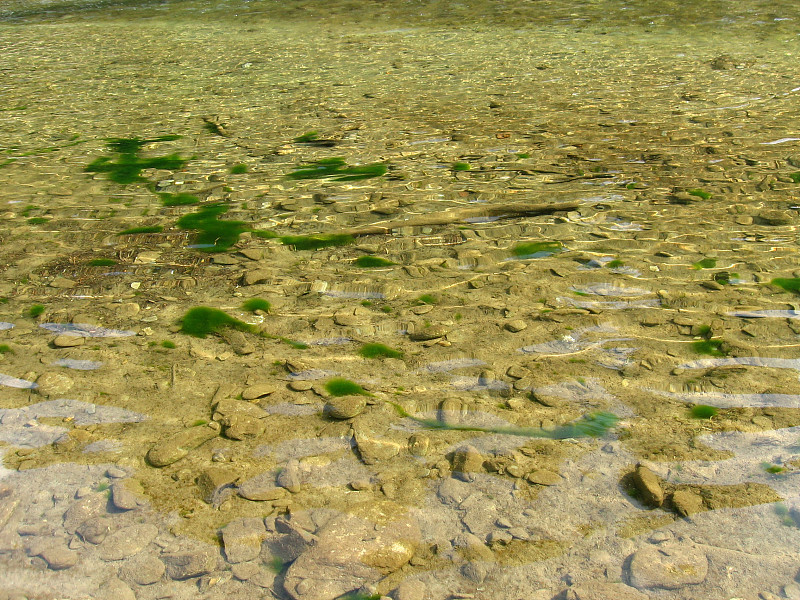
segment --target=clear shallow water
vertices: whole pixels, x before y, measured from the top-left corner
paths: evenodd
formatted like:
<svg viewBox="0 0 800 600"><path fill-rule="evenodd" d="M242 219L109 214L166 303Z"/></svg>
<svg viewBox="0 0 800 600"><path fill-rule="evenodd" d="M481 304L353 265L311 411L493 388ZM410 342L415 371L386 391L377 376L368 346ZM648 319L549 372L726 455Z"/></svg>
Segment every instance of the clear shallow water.
<svg viewBox="0 0 800 600"><path fill-rule="evenodd" d="M768 283L797 275L797 86L788 70L799 50L792 3L426 2L197 2L122 3L6 2L0 8L1 180L8 197L2 224L2 330L4 337L0 436L5 443L0 534L2 593L100 598L100 588L145 599L170 595L327 600L361 588L361 597L539 599L575 597L743 598L796 596L800 511L797 495L797 297ZM284 235L320 233L495 204L571 202L554 216L508 213L397 227L388 235L359 236L353 246L299 252L247 233L228 252L212 256L176 221L196 208L161 205L155 192L197 194L202 205L223 203L227 219ZM85 168L100 156L112 156L107 137L182 138L152 142L140 154L189 156L183 168L144 169L140 183L119 184ZM273 338L223 336L197 340L179 332L181 315L203 303L264 327ZM387 176L348 182L286 179L300 165L333 157L387 165ZM351 377L371 394L335 409L360 413L335 419L323 384L335 375ZM598 439L546 435L600 410L621 419ZM565 251L510 260L519 244L557 240ZM356 354L364 342L381 342L404 352L401 358L367 360ZM655 505L632 474L640 463L651 471L664 498ZM243 297L269 297L272 311L254 319L239 309ZM395 265L373 270L353 268L360 254L387 256ZM136 226L162 227L160 232L118 235ZM326 142L316 146L297 138L313 130ZM79 338L71 348L53 343L60 333ZM111 279L97 257L120 264ZM696 419L691 409L703 405L718 409ZM304 351L279 340L311 340Z"/></svg>

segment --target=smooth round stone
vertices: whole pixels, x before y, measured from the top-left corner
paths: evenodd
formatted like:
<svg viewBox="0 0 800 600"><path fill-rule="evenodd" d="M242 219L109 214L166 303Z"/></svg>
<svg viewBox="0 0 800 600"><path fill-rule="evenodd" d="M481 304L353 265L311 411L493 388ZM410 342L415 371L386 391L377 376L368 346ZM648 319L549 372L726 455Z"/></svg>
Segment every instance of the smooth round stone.
<svg viewBox="0 0 800 600"><path fill-rule="evenodd" d="M336 419L347 419L352 418L363 412L366 406L366 398L362 395L352 395L330 398L326 403L324 413L330 417Z"/></svg>
<svg viewBox="0 0 800 600"><path fill-rule="evenodd" d="M47 372L39 376L36 381L39 387L39 392L44 395L61 395L67 393L73 386L73 380L64 374L56 372Z"/></svg>
<svg viewBox="0 0 800 600"><path fill-rule="evenodd" d="M296 391L306 391L311 389L313 385L312 381L304 380L297 380L291 381L288 385L289 389Z"/></svg>
<svg viewBox="0 0 800 600"><path fill-rule="evenodd" d="M60 348L73 347L83 345L85 342L85 337L81 336L77 336L64 334L60 334L53 341L53 345Z"/></svg>
<svg viewBox="0 0 800 600"><path fill-rule="evenodd" d="M557 474L547 470L537 470L528 474L526 478L530 483L546 486L551 486L560 483L563 479Z"/></svg>

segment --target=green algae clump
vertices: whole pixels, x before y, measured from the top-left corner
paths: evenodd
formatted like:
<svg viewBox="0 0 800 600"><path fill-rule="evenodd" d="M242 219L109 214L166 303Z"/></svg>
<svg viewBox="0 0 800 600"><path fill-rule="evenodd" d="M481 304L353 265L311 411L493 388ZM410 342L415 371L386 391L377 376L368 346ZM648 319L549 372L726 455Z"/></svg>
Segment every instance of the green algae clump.
<svg viewBox="0 0 800 600"><path fill-rule="evenodd" d="M181 323L181 332L199 338L205 338L208 334L217 333L224 328L231 328L250 333L258 333L255 327L231 316L220 310L208 307L200 307L191 308L184 316Z"/></svg>
<svg viewBox="0 0 800 600"><path fill-rule="evenodd" d="M702 419L710 419L718 413L718 409L716 407L705 405L697 405L692 407L690 411L691 418Z"/></svg>
<svg viewBox="0 0 800 600"><path fill-rule="evenodd" d="M785 290L785 291L800 292L800 278L775 278L770 281L770 284L777 286Z"/></svg>
<svg viewBox="0 0 800 600"><path fill-rule="evenodd" d="M302 165L285 177L295 180L310 179L327 179L340 182L349 181L355 181L382 176L387 172L387 166L381 163L377 163L355 166L348 166L343 158L334 158L322 159L311 163Z"/></svg>
<svg viewBox="0 0 800 600"><path fill-rule="evenodd" d="M141 234L152 233L160 233L164 230L162 226L143 226L141 227L136 227L127 229L117 233L118 236L127 235Z"/></svg>
<svg viewBox="0 0 800 600"><path fill-rule="evenodd" d="M324 386L327 392L332 396L365 395L371 395L359 385L350 380L342 378L335 378L328 381Z"/></svg>
<svg viewBox="0 0 800 600"><path fill-rule="evenodd" d="M241 234L249 230L243 221L221 220L216 218L228 211L228 207L221 204L214 204L203 207L196 212L185 215L176 222L180 229L196 230L195 243L200 251L211 252L222 252L227 250L237 242Z"/></svg>
<svg viewBox="0 0 800 600"><path fill-rule="evenodd" d="M293 236L284 236L279 239L283 245L291 246L296 250L315 250L333 246L341 246L353 243L354 239L351 235L335 234L331 235Z"/></svg>
<svg viewBox="0 0 800 600"><path fill-rule="evenodd" d="M371 359L374 358L402 358L402 352L393 349L383 344L377 343L367 343L359 351L359 353L362 357Z"/></svg>
<svg viewBox="0 0 800 600"><path fill-rule="evenodd" d="M692 346L695 351L700 354L709 355L715 357L723 357L727 355L727 352L723 346L723 341L711 339L709 340L700 340L693 342Z"/></svg>
<svg viewBox="0 0 800 600"><path fill-rule="evenodd" d="M381 257L369 255L365 255L357 258L354 262L355 265L362 268L375 268L391 266L395 264L395 263Z"/></svg>
<svg viewBox="0 0 800 600"><path fill-rule="evenodd" d="M562 251L564 247L559 241L545 241L543 242L538 242L524 243L516 245L511 251L514 256L520 258L540 258L550 256Z"/></svg>
<svg viewBox="0 0 800 600"><path fill-rule="evenodd" d="M259 310L268 313L271 307L270 303L266 300L259 298L252 298L242 303L242 309L251 312L255 312Z"/></svg>

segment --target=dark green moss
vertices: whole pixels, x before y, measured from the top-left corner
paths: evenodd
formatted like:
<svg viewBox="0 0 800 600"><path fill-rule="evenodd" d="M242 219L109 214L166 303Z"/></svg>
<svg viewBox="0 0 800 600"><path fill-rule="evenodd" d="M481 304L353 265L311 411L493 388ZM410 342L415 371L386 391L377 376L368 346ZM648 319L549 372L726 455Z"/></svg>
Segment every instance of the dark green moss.
<svg viewBox="0 0 800 600"><path fill-rule="evenodd" d="M259 298L252 298L242 303L242 309L247 311L254 312L258 310L268 313L271 307L270 303L266 300Z"/></svg>
<svg viewBox="0 0 800 600"><path fill-rule="evenodd" d="M282 244L291 246L296 250L315 250L327 247L348 245L353 242L354 238L349 235L315 235L311 236L284 236L280 238Z"/></svg>
<svg viewBox="0 0 800 600"><path fill-rule="evenodd" d="M800 278L775 278L770 281L771 284L779 287L785 290L785 291L800 292Z"/></svg>
<svg viewBox="0 0 800 600"><path fill-rule="evenodd" d="M159 193L158 195L162 202L163 206L179 206L198 204L201 201L196 196L186 193L179 193L175 194L169 193Z"/></svg>
<svg viewBox="0 0 800 600"><path fill-rule="evenodd" d="M11 353L13 353L13 351L9 345L5 344L0 344L0 354Z"/></svg>
<svg viewBox="0 0 800 600"><path fill-rule="evenodd" d="M31 225L35 225L49 223L50 219L43 217L35 217L27 219L27 223Z"/></svg>
<svg viewBox="0 0 800 600"><path fill-rule="evenodd" d="M312 142L318 138L318 131L310 131L293 139L293 142L298 143L308 143Z"/></svg>
<svg viewBox="0 0 800 600"><path fill-rule="evenodd" d="M415 305L422 305L424 304L433 305L438 303L438 299L431 294L423 294L417 298L414 302Z"/></svg>
<svg viewBox="0 0 800 600"><path fill-rule="evenodd" d="M45 309L44 305L38 304L34 304L26 311L26 315L31 318L36 318L44 313Z"/></svg>
<svg viewBox="0 0 800 600"><path fill-rule="evenodd" d="M692 265L693 268L698 270L701 269L705 269L712 268L716 267L717 263L716 259L712 258L705 258L697 262Z"/></svg>
<svg viewBox="0 0 800 600"><path fill-rule="evenodd" d="M258 330L253 326L231 316L218 309L200 306L190 309L184 316L181 323L181 332L199 338L205 338L208 334L217 333L224 328L231 328L252 333L258 333Z"/></svg>
<svg viewBox="0 0 800 600"><path fill-rule="evenodd" d="M394 265L395 263L381 257L366 255L357 258L354 262L355 265L362 268L376 268L390 266Z"/></svg>
<svg viewBox="0 0 800 600"><path fill-rule="evenodd" d="M723 347L723 341L711 339L712 340L701 340L693 342L692 346L697 353L717 357L727 356L727 353Z"/></svg>
<svg viewBox="0 0 800 600"><path fill-rule="evenodd" d="M783 473L787 471L786 468L778 465L767 463L762 463L762 467L765 472L775 475Z"/></svg>
<svg viewBox="0 0 800 600"><path fill-rule="evenodd" d="M618 258L607 263L606 266L611 269L620 267L624 266L624 265L623 261L619 260Z"/></svg>
<svg viewBox="0 0 800 600"><path fill-rule="evenodd" d="M711 336L712 330L712 328L708 325L700 325L697 330L696 335L707 338Z"/></svg>
<svg viewBox="0 0 800 600"><path fill-rule="evenodd" d="M796 183L800 183L800 172L794 172L796 173L791 173L789 176L795 184Z"/></svg>
<svg viewBox="0 0 800 600"><path fill-rule="evenodd" d="M126 235L140 234L153 233L159 233L163 231L163 226L144 226L142 227L136 227L128 229L118 233L117 236Z"/></svg>
<svg viewBox="0 0 800 600"><path fill-rule="evenodd" d="M389 348L389 347L379 343L371 343L363 345L359 352L360 355L365 358L402 358L402 352Z"/></svg>
<svg viewBox="0 0 800 600"><path fill-rule="evenodd" d="M232 174L243 174L248 172L248 168L246 164L238 164L231 167L230 172Z"/></svg>
<svg viewBox="0 0 800 600"><path fill-rule="evenodd" d="M718 409L716 407L705 405L696 405L691 408L690 412L691 418L704 419L710 419L718 413Z"/></svg>
<svg viewBox="0 0 800 600"><path fill-rule="evenodd" d="M177 221L178 228L197 231L194 241L201 251L210 252L222 252L227 250L237 242L241 234L249 230L245 223L241 221L229 221L217 219L221 215L228 211L228 207L221 204L214 204L203 207L196 212L185 215Z"/></svg>
<svg viewBox="0 0 800 600"><path fill-rule="evenodd" d="M105 258L96 258L98 259L93 259L87 262L87 266L112 266L117 264L116 260Z"/></svg>
<svg viewBox="0 0 800 600"><path fill-rule="evenodd" d="M279 237L279 235L269 230L251 230L250 232L252 236L260 238L269 239L273 239Z"/></svg>
<svg viewBox="0 0 800 600"><path fill-rule="evenodd" d="M85 168L85 172L108 173L109 179L117 183L126 184L147 180L139 175L143 169L150 168L172 170L178 170L184 167L188 160L182 158L175 154L145 159L138 156L143 146L152 143L164 141L171 141L181 138L176 135L166 135L148 139L135 138L115 138L107 139L107 145L110 150L118 155L116 162L112 162L112 157L106 156L97 158Z"/></svg>
<svg viewBox="0 0 800 600"><path fill-rule="evenodd" d="M707 200L711 198L712 194L701 189L692 189L686 191L690 195L698 197L704 200Z"/></svg>
<svg viewBox="0 0 800 600"><path fill-rule="evenodd" d="M532 156L528 153L517 153L516 156L520 159L527 159L531 157Z"/></svg>
<svg viewBox="0 0 800 600"><path fill-rule="evenodd" d="M387 169L386 165L379 163L355 166L347 166L345 160L341 158L329 158L302 165L296 170L286 176L289 179L297 180L308 179L328 179L341 182L361 180L385 175Z"/></svg>
<svg viewBox="0 0 800 600"><path fill-rule="evenodd" d="M330 380L325 384L325 388L328 393L333 396L362 395L370 395L369 393L356 383L350 380L342 378L335 378Z"/></svg>
<svg viewBox="0 0 800 600"><path fill-rule="evenodd" d="M521 258L538 258L550 256L563 250L563 245L557 241L545 241L543 242L535 242L518 244L511 251L514 256Z"/></svg>
<svg viewBox="0 0 800 600"><path fill-rule="evenodd" d="M175 343L169 340L165 340L161 342L161 346L164 348L168 349L172 349L176 348L176 347Z"/></svg>

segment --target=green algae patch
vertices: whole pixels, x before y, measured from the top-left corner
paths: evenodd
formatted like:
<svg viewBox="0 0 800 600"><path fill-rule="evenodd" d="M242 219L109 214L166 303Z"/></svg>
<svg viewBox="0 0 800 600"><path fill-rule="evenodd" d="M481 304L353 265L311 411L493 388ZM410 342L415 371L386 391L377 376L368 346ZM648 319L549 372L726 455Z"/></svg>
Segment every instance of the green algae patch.
<svg viewBox="0 0 800 600"><path fill-rule="evenodd" d="M332 396L365 395L372 395L356 383L350 380L342 378L335 378L328 381L324 386L327 392Z"/></svg>
<svg viewBox="0 0 800 600"><path fill-rule="evenodd" d="M455 162L452 166L452 170L455 171L467 171L471 169L471 167L468 163L462 162Z"/></svg>
<svg viewBox="0 0 800 600"><path fill-rule="evenodd" d="M266 300L259 298L252 298L242 303L242 309L251 312L262 311L268 313L271 307L270 303Z"/></svg>
<svg viewBox="0 0 800 600"><path fill-rule="evenodd" d="M718 409L715 407L707 405L696 405L690 409L690 417L698 419L709 419L718 414Z"/></svg>
<svg viewBox="0 0 800 600"><path fill-rule="evenodd" d="M540 258L550 256L564 250L563 244L557 241L546 241L542 242L535 242L519 244L513 247L511 251L514 256L518 258Z"/></svg>
<svg viewBox="0 0 800 600"><path fill-rule="evenodd" d="M383 344L377 343L367 343L359 351L359 353L362 357L370 359L379 358L402 358L402 352L395 350Z"/></svg>
<svg viewBox="0 0 800 600"><path fill-rule="evenodd" d="M244 221L230 221L217 219L221 215L228 211L228 207L221 204L213 204L204 207L196 212L185 215L177 221L177 226L182 229L197 231L194 241L194 246L201 251L210 252L222 252L227 250L237 242L241 234L249 230Z"/></svg>
<svg viewBox="0 0 800 600"><path fill-rule="evenodd" d="M127 235L141 234L152 233L160 233L164 230L163 226L144 226L142 227L136 227L127 229L117 233L118 236Z"/></svg>
<svg viewBox="0 0 800 600"><path fill-rule="evenodd" d="M717 264L716 259L712 258L705 258L693 264L692 268L697 270L715 268Z"/></svg>
<svg viewBox="0 0 800 600"><path fill-rule="evenodd" d="M412 303L417 306L422 305L434 305L438 303L438 299L434 295L430 294L424 294L415 299L416 300Z"/></svg>
<svg viewBox="0 0 800 600"><path fill-rule="evenodd" d="M354 262L355 265L362 268L377 268L395 265L396 263L380 257L370 255L366 255L357 258Z"/></svg>
<svg viewBox="0 0 800 600"><path fill-rule="evenodd" d="M352 236L341 234L332 234L330 235L294 236L284 236L280 238L281 243L288 246L292 246L296 250L315 250L333 246L341 246L353 243L354 239Z"/></svg>
<svg viewBox="0 0 800 600"><path fill-rule="evenodd" d="M37 318L45 312L45 308L44 305L38 304L34 304L25 313L27 317L33 318Z"/></svg>
<svg viewBox="0 0 800 600"><path fill-rule="evenodd" d="M348 166L343 158L329 158L302 165L285 177L293 180L316 179L327 179L338 182L355 181L382 176L387 172L387 165L380 163L375 163L366 165Z"/></svg>
<svg viewBox="0 0 800 600"><path fill-rule="evenodd" d="M224 328L231 328L246 332L258 334L258 330L253 326L231 316L221 310L203 306L190 309L184 316L181 323L181 332L199 338L205 338L208 334L217 333Z"/></svg>
<svg viewBox="0 0 800 600"><path fill-rule="evenodd" d="M105 258L98 258L90 260L86 264L89 266L112 266L117 264L116 260Z"/></svg>
<svg viewBox="0 0 800 600"><path fill-rule="evenodd" d="M770 281L770 284L774 285L783 289L786 291L796 292L800 292L800 278L775 278Z"/></svg>
<svg viewBox="0 0 800 600"><path fill-rule="evenodd" d="M708 192L701 189L692 189L687 191L688 194L702 199L707 200L711 198L712 194Z"/></svg>
<svg viewBox="0 0 800 600"><path fill-rule="evenodd" d="M695 351L699 354L707 355L715 357L720 357L727 356L727 351L724 349L722 340L716 340L713 339L709 340L701 340L693 342L692 346Z"/></svg>
<svg viewBox="0 0 800 600"><path fill-rule="evenodd" d="M164 141L171 141L179 139L179 135L165 135L153 138L145 139L136 137L130 138L110 138L106 140L108 148L118 155L115 162L114 157L108 156L99 157L89 164L83 171L88 172L107 173L110 180L120 184L128 184L147 180L141 176L141 170L149 168L171 170L178 170L184 167L188 160L174 154L159 157L147 158L140 157L139 153L144 145Z"/></svg>
<svg viewBox="0 0 800 600"><path fill-rule="evenodd" d="M232 174L243 174L248 172L248 168L246 164L238 164L231 167L230 172Z"/></svg>
<svg viewBox="0 0 800 600"><path fill-rule="evenodd" d="M179 193L175 194L169 193L159 193L158 195L161 200L163 206L179 206L198 204L201 201L196 196L186 193Z"/></svg>

